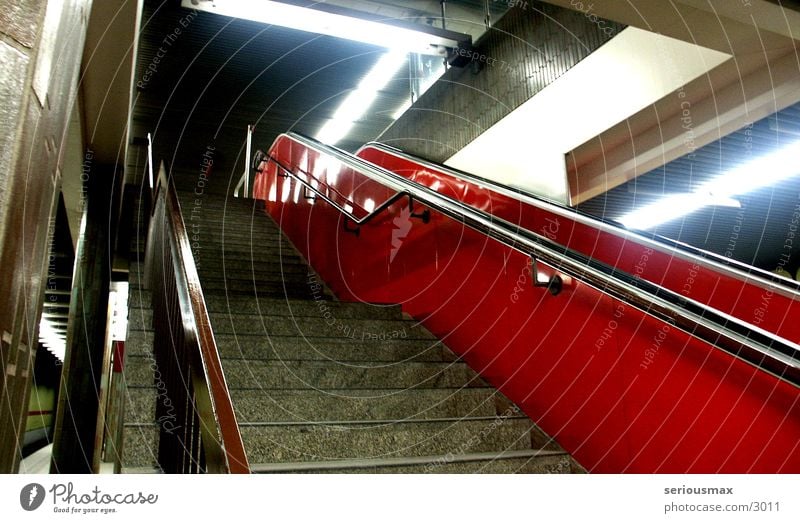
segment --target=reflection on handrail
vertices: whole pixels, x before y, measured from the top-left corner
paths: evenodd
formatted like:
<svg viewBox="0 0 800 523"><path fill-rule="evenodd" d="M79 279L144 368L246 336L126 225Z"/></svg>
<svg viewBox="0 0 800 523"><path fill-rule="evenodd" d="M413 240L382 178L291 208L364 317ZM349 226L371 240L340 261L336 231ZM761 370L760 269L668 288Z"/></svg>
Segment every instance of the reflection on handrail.
<svg viewBox="0 0 800 523"><path fill-rule="evenodd" d="M493 191L513 198L519 201L578 222L656 249L674 249L671 253L698 265L707 266L743 281L748 280L758 281L763 285L778 285L777 291L791 292L793 296L800 296L800 282L788 279L779 275L691 245L658 235L646 234L639 231L628 229L616 221L598 217L573 208L567 208L555 202L515 187L410 155L397 148L378 142L369 142L365 146L399 157L432 170L441 172L462 180L489 188Z"/></svg>
<svg viewBox="0 0 800 523"><path fill-rule="evenodd" d="M406 194L415 201L532 258L534 262L540 261L575 279L673 326L789 383L800 387L800 345L703 304L557 244L545 237L434 191L427 187L336 148L295 133L286 133L286 137L316 152L334 157L344 165L400 193ZM328 200L339 212L344 210ZM345 216L352 218L346 211Z"/></svg>
<svg viewBox="0 0 800 523"><path fill-rule="evenodd" d="M250 162L252 146L252 137L254 130L254 125L248 125L246 143L245 164L243 173L239 181L235 187L233 195L238 198L240 190L244 187L244 198L248 198L250 195Z"/></svg>
<svg viewBox="0 0 800 523"><path fill-rule="evenodd" d="M162 161L154 192L154 200L148 235L146 258L146 272L152 293L154 339L155 377L160 394L155 413L159 423L159 442L158 461L163 471L169 473L249 473L250 469L224 374L184 221L175 187L168 178Z"/></svg>
<svg viewBox="0 0 800 523"><path fill-rule="evenodd" d="M429 211L425 210L421 213L417 214L413 212L413 197L408 191L400 191L395 194L366 215L359 218L331 199L327 195L299 176L294 172L272 156L266 155L264 161L272 162L287 176L293 178L307 190L311 191L346 217L344 227L347 232L351 232L358 236L360 231L360 226L369 222L393 204L402 198L407 197L409 201L408 205L411 212L410 217L421 219L426 224L429 220ZM348 221L352 222L357 226L353 228L348 226Z"/></svg>

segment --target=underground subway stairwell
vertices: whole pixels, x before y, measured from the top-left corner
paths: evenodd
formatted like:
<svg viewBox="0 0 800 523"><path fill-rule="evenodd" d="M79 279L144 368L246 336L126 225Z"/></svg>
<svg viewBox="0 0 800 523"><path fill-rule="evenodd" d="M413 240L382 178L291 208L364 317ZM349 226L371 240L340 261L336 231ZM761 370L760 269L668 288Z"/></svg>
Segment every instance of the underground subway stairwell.
<svg viewBox="0 0 800 523"><path fill-rule="evenodd" d="M187 230L195 230L194 258L251 472L539 472L562 473L581 470L568 454L504 396L488 384L421 325L403 314L399 305L338 301L255 200L182 193L180 199ZM128 398L123 433L121 471L136 472L160 470L158 436L168 438L181 421L163 407L172 400L159 384L153 351L152 309L146 299L159 289L141 287L133 290L128 354L125 372Z"/></svg>

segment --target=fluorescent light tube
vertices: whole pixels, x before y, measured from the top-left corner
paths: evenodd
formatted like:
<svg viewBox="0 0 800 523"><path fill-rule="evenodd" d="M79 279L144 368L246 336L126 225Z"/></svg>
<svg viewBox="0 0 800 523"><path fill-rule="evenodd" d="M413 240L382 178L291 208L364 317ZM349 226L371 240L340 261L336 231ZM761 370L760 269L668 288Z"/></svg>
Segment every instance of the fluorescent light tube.
<svg viewBox="0 0 800 523"><path fill-rule="evenodd" d="M290 28L303 31L357 41L387 48L430 55L445 56L447 47L454 48L460 43L455 39L375 21L275 1L261 0L183 0L181 5L186 8L193 9Z"/></svg>
<svg viewBox="0 0 800 523"><path fill-rule="evenodd" d="M317 134L316 138L323 143L334 145L346 136L352 128L355 122L363 116L376 99L380 90L384 88L395 75L406 63L407 57L405 53L397 51L392 51L383 55L376 64L341 104L334 113L333 118L324 125Z"/></svg>
<svg viewBox="0 0 800 523"><path fill-rule="evenodd" d="M770 186L800 174L800 165L797 160L800 156L800 139L771 153L748 162L703 184L693 193L672 195L622 216L618 221L629 228L645 230L687 215L708 205L719 205L722 201L731 204L734 196L746 194L761 188Z"/></svg>

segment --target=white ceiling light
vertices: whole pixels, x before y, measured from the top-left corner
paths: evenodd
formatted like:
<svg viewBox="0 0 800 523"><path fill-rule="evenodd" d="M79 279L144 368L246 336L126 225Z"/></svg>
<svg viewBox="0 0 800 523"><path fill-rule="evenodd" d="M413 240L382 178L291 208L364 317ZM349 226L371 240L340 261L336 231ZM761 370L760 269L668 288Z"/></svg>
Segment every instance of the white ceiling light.
<svg viewBox="0 0 800 523"><path fill-rule="evenodd" d="M337 109L331 120L327 122L317 134L316 138L324 143L334 145L347 135L355 122L361 118L372 104L378 95L379 91L385 87L402 66L406 65L407 55L401 51L392 51L383 55L376 64L358 85L347 97Z"/></svg>
<svg viewBox="0 0 800 523"><path fill-rule="evenodd" d="M459 46L459 39L443 36L341 14L323 11L326 6L318 4L319 10L275 1L261 0L255 2L251 0L182 0L182 7L195 9L232 17L251 20L273 25L367 43L382 47L424 54L445 55L447 47L454 48Z"/></svg>
<svg viewBox="0 0 800 523"><path fill-rule="evenodd" d="M687 215L704 207L732 200L733 196L746 194L758 189L770 186L784 180L800 174L800 139L774 152L742 165L703 184L693 193L673 195L629 213L618 220L626 227L643 230L650 229L658 225Z"/></svg>

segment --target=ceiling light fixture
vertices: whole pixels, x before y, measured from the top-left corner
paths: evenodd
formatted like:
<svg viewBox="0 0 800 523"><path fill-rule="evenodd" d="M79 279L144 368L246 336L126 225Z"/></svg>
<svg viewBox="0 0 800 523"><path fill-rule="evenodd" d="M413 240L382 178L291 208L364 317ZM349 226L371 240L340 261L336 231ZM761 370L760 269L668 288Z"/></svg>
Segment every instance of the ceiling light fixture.
<svg viewBox="0 0 800 523"><path fill-rule="evenodd" d="M367 19L362 17L363 13L324 4L316 4L313 9L276 1L260 0L256 2L249 0L182 0L182 7L274 25L366 43L382 47L430 55L445 56L448 48L457 48L469 36L433 28L427 28L423 31Z"/></svg>
<svg viewBox="0 0 800 523"><path fill-rule="evenodd" d="M659 225L687 215L704 207L728 202L732 206L741 206L732 204L734 196L746 194L762 188L770 186L800 174L800 166L797 161L800 156L800 139L767 155L755 159L715 178L699 186L695 192L691 193L673 195L629 213L618 219L625 227L642 230L651 229Z"/></svg>
<svg viewBox="0 0 800 523"><path fill-rule="evenodd" d="M337 109L332 118L321 128L316 137L320 141L330 145L334 145L347 135L355 124L366 112L377 97L379 93L406 63L407 57L403 51L391 51L383 55L359 84L347 97Z"/></svg>

